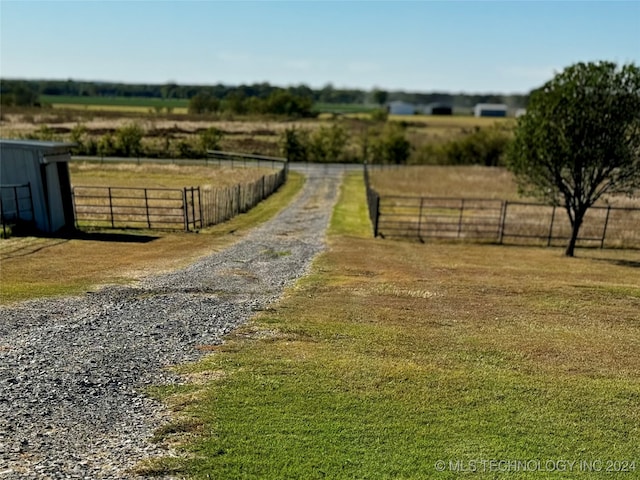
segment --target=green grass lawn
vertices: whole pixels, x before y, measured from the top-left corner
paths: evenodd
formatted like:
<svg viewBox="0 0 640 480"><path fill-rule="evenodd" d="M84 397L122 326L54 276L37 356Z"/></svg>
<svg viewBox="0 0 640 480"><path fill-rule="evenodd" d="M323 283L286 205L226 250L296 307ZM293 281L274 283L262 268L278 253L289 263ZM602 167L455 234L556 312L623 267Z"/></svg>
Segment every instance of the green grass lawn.
<svg viewBox="0 0 640 480"><path fill-rule="evenodd" d="M211 353L201 361L176 367L185 377L185 384L152 389L175 411L174 421L157 432L158 440L176 446L183 455L140 464L138 471L145 474L174 473L193 478L239 479L324 478L394 479L459 478L464 468L472 478L635 478L640 470L640 256L637 251L585 251L580 258L564 258L561 250L483 245L412 244L370 238L370 227L363 204L364 189L360 175L349 175L332 221L328 250L315 261L312 272L289 291L281 301L229 336L224 346L200 346ZM501 461L521 462L518 471L505 472ZM604 470L608 467L635 471L618 476ZM586 464L603 471L586 472Z"/></svg>

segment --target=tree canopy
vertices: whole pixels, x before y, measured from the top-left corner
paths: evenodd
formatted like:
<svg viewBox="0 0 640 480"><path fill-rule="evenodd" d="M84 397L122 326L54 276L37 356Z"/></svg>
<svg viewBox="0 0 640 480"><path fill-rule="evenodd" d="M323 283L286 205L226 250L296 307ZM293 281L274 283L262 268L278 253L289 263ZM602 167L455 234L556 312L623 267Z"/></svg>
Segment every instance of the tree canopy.
<svg viewBox="0 0 640 480"><path fill-rule="evenodd" d="M632 64L619 67L613 62L604 62L578 63L567 68L541 87L531 93L527 111L517 122L514 140L508 153L507 164L516 176L521 193L539 197L554 205L563 205L567 212L573 230L565 255L573 256L580 228L587 210L605 194L632 193L640 187L640 69Z"/></svg>

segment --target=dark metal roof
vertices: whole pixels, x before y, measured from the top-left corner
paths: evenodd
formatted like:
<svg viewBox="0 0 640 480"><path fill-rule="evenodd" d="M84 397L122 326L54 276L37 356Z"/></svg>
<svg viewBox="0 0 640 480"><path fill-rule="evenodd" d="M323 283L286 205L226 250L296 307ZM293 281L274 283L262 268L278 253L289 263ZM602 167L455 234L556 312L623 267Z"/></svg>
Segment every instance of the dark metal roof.
<svg viewBox="0 0 640 480"><path fill-rule="evenodd" d="M54 142L50 141L28 140L18 140L0 139L0 146L4 147L5 146L16 148L47 150L54 150L69 149L75 147L76 143L66 142Z"/></svg>

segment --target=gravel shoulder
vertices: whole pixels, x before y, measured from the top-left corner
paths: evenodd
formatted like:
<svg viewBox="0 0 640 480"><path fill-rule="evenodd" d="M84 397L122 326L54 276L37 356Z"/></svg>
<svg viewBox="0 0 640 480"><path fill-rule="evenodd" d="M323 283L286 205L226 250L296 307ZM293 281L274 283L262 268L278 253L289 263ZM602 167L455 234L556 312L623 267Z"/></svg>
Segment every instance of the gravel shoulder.
<svg viewBox="0 0 640 480"><path fill-rule="evenodd" d="M314 256L324 248L326 231L340 182L340 172L327 172L307 170L307 182L298 197L280 214L227 249L176 272L144 279L133 287L107 287L86 296L32 301L0 309L0 479L63 478L115 479L132 478L126 471L142 459L168 453L149 441L154 429L170 418L163 406L142 394L145 386L181 381L165 367L198 358L201 354L196 346L222 343L224 335L279 298L286 287L305 274Z"/></svg>

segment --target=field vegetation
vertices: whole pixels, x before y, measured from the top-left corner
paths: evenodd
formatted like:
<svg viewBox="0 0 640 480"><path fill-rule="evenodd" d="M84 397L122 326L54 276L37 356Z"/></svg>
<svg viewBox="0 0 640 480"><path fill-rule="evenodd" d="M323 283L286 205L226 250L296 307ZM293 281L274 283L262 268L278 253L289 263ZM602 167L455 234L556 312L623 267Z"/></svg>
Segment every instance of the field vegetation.
<svg viewBox="0 0 640 480"><path fill-rule="evenodd" d="M478 165L459 165L454 167L442 165L419 165L408 168L388 168L380 169L372 168L370 178L374 189L382 196L398 195L403 196L469 198L535 202L540 203L535 197L523 197L518 191L518 187L513 174L507 169L503 167L489 167ZM596 205L605 206L632 208L640 208L640 198L621 194L604 196Z"/></svg>
<svg viewBox="0 0 640 480"><path fill-rule="evenodd" d="M266 168L238 168L222 167L215 165L186 165L151 163L138 164L129 162L105 163L81 161L83 162L71 162L69 166L72 184L87 186L109 186L151 188L180 188L194 186L218 188L253 182L273 171Z"/></svg>
<svg viewBox="0 0 640 480"><path fill-rule="evenodd" d="M637 443L640 436L639 342L640 258L636 251L586 251L582 258L564 259L560 250L479 245L424 245L370 239L361 177L349 175L333 217L328 251L317 259L310 274L289 290L284 299L232 334L222 346L201 346L212 353L200 361L175 368L184 375L185 385L154 388L153 392L175 410L174 421L157 432L158 439L180 449L182 456L140 464L139 473L171 473L198 478L458 478L462 473L454 467L479 460L541 461L564 459L589 464L618 460L638 472ZM611 478L607 471L580 472L577 465L572 472L552 472L559 478ZM544 470L514 472L516 478L540 478ZM483 479L496 478L497 472L477 470L472 476Z"/></svg>
<svg viewBox="0 0 640 480"><path fill-rule="evenodd" d="M5 108L0 121L3 138L26 138L48 140L74 141L79 146L74 150L77 155L102 156L141 156L153 158L204 158L207 148L273 156L290 155L285 147L287 131L295 130L300 133L299 142L305 144L305 160L317 161L370 162L424 164L473 164L494 165L502 163L502 155L511 134L512 120L479 118L462 116L443 117L418 115L412 116L380 116L374 113L337 115L325 114L313 119L292 119L286 116L242 115L226 112L219 112L197 115L153 110L133 104L126 106L86 105L79 108L25 109L14 107ZM126 148L120 138L131 138L131 131L139 138L133 148ZM405 143L408 147L399 149L402 155L391 158L384 151L395 151L393 145ZM202 140L212 130L218 133L213 144ZM316 149L321 144L332 144L330 148Z"/></svg>

